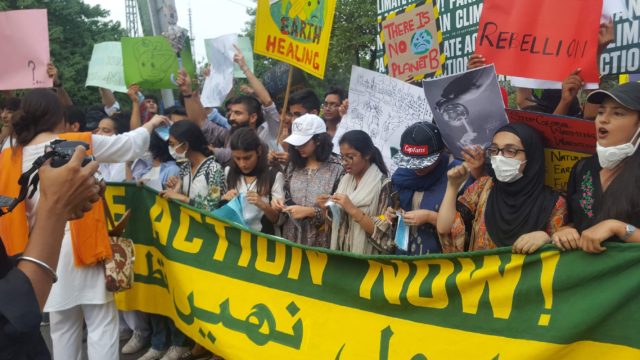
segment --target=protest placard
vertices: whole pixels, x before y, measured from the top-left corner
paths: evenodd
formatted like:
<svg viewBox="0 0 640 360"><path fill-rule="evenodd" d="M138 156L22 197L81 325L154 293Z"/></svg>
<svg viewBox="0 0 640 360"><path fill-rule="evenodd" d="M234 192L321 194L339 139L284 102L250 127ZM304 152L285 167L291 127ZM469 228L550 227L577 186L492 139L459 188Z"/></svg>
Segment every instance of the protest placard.
<svg viewBox="0 0 640 360"><path fill-rule="evenodd" d="M427 0L410 6L400 11L388 14L382 21L381 25L383 33L382 39L385 48L384 60L390 76L406 81L417 81L426 77L441 75L445 56L442 47L440 26L437 7L435 5L435 0Z"/></svg>
<svg viewBox="0 0 640 360"><path fill-rule="evenodd" d="M433 113L434 120L441 132L444 142L452 153L457 157L461 158L461 149L468 146L477 145L485 147L491 143L495 130L508 123L500 90L493 65L489 65L459 74L433 79L423 80L423 86L427 101Z"/></svg>
<svg viewBox="0 0 640 360"><path fill-rule="evenodd" d="M252 73L254 72L254 63L252 46L250 38L242 36L238 36L236 45L239 49L243 55L247 64L247 66ZM237 64L234 64L234 78L246 78L246 76Z"/></svg>
<svg viewBox="0 0 640 360"><path fill-rule="evenodd" d="M486 58L487 63L495 63L498 74L545 80L562 81L577 68L582 68L581 75L585 82L599 82L597 63L598 39L599 22L602 10L602 0L566 0L562 1L544 0L533 2L505 0L485 0L478 31L476 50Z"/></svg>
<svg viewBox="0 0 640 360"><path fill-rule="evenodd" d="M166 38L162 36L148 36L150 37L129 38L125 37L121 39L122 53L124 71L125 83L129 85L134 83L145 89L158 89L177 88L175 82L177 78L179 69L177 55ZM183 65L192 78L195 76L195 66L192 58L189 39L187 38L181 53Z"/></svg>
<svg viewBox="0 0 640 360"><path fill-rule="evenodd" d="M510 109L506 109L507 115L510 123L523 123L532 127L540 132L544 139L546 147L551 148L591 154L595 153L596 145L596 132L594 122L570 117L542 113L532 112Z"/></svg>
<svg viewBox="0 0 640 360"><path fill-rule="evenodd" d="M53 86L53 80L47 75L47 65L50 61L47 13L46 9L36 9L32 10L21 10L0 12L0 55L0 90L7 90L49 87Z"/></svg>
<svg viewBox="0 0 640 360"><path fill-rule="evenodd" d="M479 20L483 5L483 0L464 1L437 0L438 17L441 25L443 51L445 55L445 61L443 67L443 75L457 74L465 71L469 56L474 52ZM376 55L376 70L383 73L387 73L387 68L383 60L384 48L380 35L382 30L380 19L393 12L400 11L424 0L407 0L397 1L381 0L377 2L379 31Z"/></svg>
<svg viewBox="0 0 640 360"><path fill-rule="evenodd" d="M219 356L231 359L414 359L594 359L637 360L640 356L640 339L637 335L637 319L640 312L637 279L640 275L640 245L606 242L607 251L595 257L582 251L560 251L550 244L529 255L513 254L508 247L476 252L414 256L365 256L305 246L251 230L179 202L164 199L150 189L132 184L116 184L108 187L106 193L107 204L116 218L131 209L130 226L126 233L135 243L134 283L131 289L115 294L117 307L122 310L137 310L169 317L179 330Z"/></svg>
<svg viewBox="0 0 640 360"><path fill-rule="evenodd" d="M602 53L600 59L600 71L602 75L613 74L632 73L636 73L640 72L640 0L625 0L626 8L626 13L617 13L613 16L614 20L615 40Z"/></svg>
<svg viewBox="0 0 640 360"><path fill-rule="evenodd" d="M90 62L89 62L87 78L85 86L95 86L100 87L114 91L127 93L127 87L124 78L124 73L122 55L122 48L120 42L102 42L104 43L95 44L93 50Z"/></svg>
<svg viewBox="0 0 640 360"><path fill-rule="evenodd" d="M204 107L213 107L220 106L224 101L233 86L233 81L234 63L233 59L235 52L234 46L237 42L237 34L228 34L212 39L205 40L205 47L208 60L211 65L210 75L205 80L201 100Z"/></svg>
<svg viewBox="0 0 640 360"><path fill-rule="evenodd" d="M566 192L570 174L576 162L583 158L591 156L591 154L570 151L550 148L545 148L545 184L561 192Z"/></svg>
<svg viewBox="0 0 640 360"><path fill-rule="evenodd" d="M576 162L595 153L596 143L596 135L595 126L593 122L580 119L549 114L507 109L507 114L510 123L523 123L537 130L543 137L545 144L545 184L560 191L565 192L571 170Z"/></svg>
<svg viewBox="0 0 640 360"><path fill-rule="evenodd" d="M258 0L254 46L255 53L279 60L295 66L317 77L323 79L324 75L333 20L337 0L308 1L278 0Z"/></svg>
<svg viewBox="0 0 640 360"><path fill-rule="evenodd" d="M337 140L347 131L356 129L365 131L370 135L374 143L381 151L385 162L392 172L397 168L391 159L400 147L400 138L403 131L413 123L423 121L431 121L432 115L421 88L376 72L353 66L352 69L349 90L349 108L348 113L342 120L335 136Z"/></svg>

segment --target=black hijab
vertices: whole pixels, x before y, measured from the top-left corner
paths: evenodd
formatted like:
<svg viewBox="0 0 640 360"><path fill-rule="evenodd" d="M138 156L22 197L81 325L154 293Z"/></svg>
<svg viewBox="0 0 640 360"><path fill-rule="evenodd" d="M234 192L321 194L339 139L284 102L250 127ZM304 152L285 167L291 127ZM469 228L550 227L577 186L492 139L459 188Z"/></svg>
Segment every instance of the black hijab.
<svg viewBox="0 0 640 360"><path fill-rule="evenodd" d="M499 129L496 133L503 132L509 132L517 136L523 144L526 157L526 163L522 178L512 183L499 182L491 169L490 174L493 179L494 185L488 197L485 214L485 224L490 237L497 246L511 246L522 235L534 231L545 230L552 212L560 194L545 186L544 151L542 137L532 128L523 124L509 124Z"/></svg>

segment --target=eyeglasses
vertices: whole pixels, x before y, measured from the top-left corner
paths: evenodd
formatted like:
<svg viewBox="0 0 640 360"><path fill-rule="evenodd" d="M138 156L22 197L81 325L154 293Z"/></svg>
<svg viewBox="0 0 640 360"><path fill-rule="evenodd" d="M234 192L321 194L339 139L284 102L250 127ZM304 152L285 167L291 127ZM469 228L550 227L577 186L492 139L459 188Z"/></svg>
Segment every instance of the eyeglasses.
<svg viewBox="0 0 640 360"><path fill-rule="evenodd" d="M526 150L511 146L507 146L503 148L499 148L496 146L491 146L486 149L486 155L489 157L493 156L497 156L501 153L506 158L513 158L517 156L518 152L523 152Z"/></svg>
<svg viewBox="0 0 640 360"><path fill-rule="evenodd" d="M338 103L337 103L324 102L322 105L323 108L337 108L341 105Z"/></svg>
<svg viewBox="0 0 640 360"><path fill-rule="evenodd" d="M341 163L352 163L355 159L358 156L350 155L339 155L339 160L340 158Z"/></svg>

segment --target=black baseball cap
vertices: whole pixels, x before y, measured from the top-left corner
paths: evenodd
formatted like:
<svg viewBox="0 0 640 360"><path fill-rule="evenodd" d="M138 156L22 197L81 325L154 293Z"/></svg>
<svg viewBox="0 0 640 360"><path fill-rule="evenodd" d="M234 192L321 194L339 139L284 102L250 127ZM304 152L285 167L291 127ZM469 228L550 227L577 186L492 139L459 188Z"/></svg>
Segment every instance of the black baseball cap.
<svg viewBox="0 0 640 360"><path fill-rule="evenodd" d="M397 166L401 168L413 169L414 170L425 168L434 164L438 160L440 153L446 148L439 130L434 124L427 122L418 122L408 127L402 134L400 150L392 159Z"/></svg>
<svg viewBox="0 0 640 360"><path fill-rule="evenodd" d="M609 98L612 98L619 103L628 108L635 111L640 111L640 82L629 82L616 87L609 91L601 90L594 91L588 96L587 101L594 104L600 104Z"/></svg>

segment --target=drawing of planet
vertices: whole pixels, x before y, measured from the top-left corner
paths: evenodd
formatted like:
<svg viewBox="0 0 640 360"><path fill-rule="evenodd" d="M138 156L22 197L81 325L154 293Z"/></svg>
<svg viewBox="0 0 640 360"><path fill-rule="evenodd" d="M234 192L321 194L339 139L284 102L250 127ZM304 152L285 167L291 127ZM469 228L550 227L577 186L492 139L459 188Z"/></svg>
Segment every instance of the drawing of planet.
<svg viewBox="0 0 640 360"><path fill-rule="evenodd" d="M413 53L417 55L421 55L427 53L432 46L433 41L432 40L432 36L430 32L426 29L422 29L413 34L411 41L411 48Z"/></svg>

